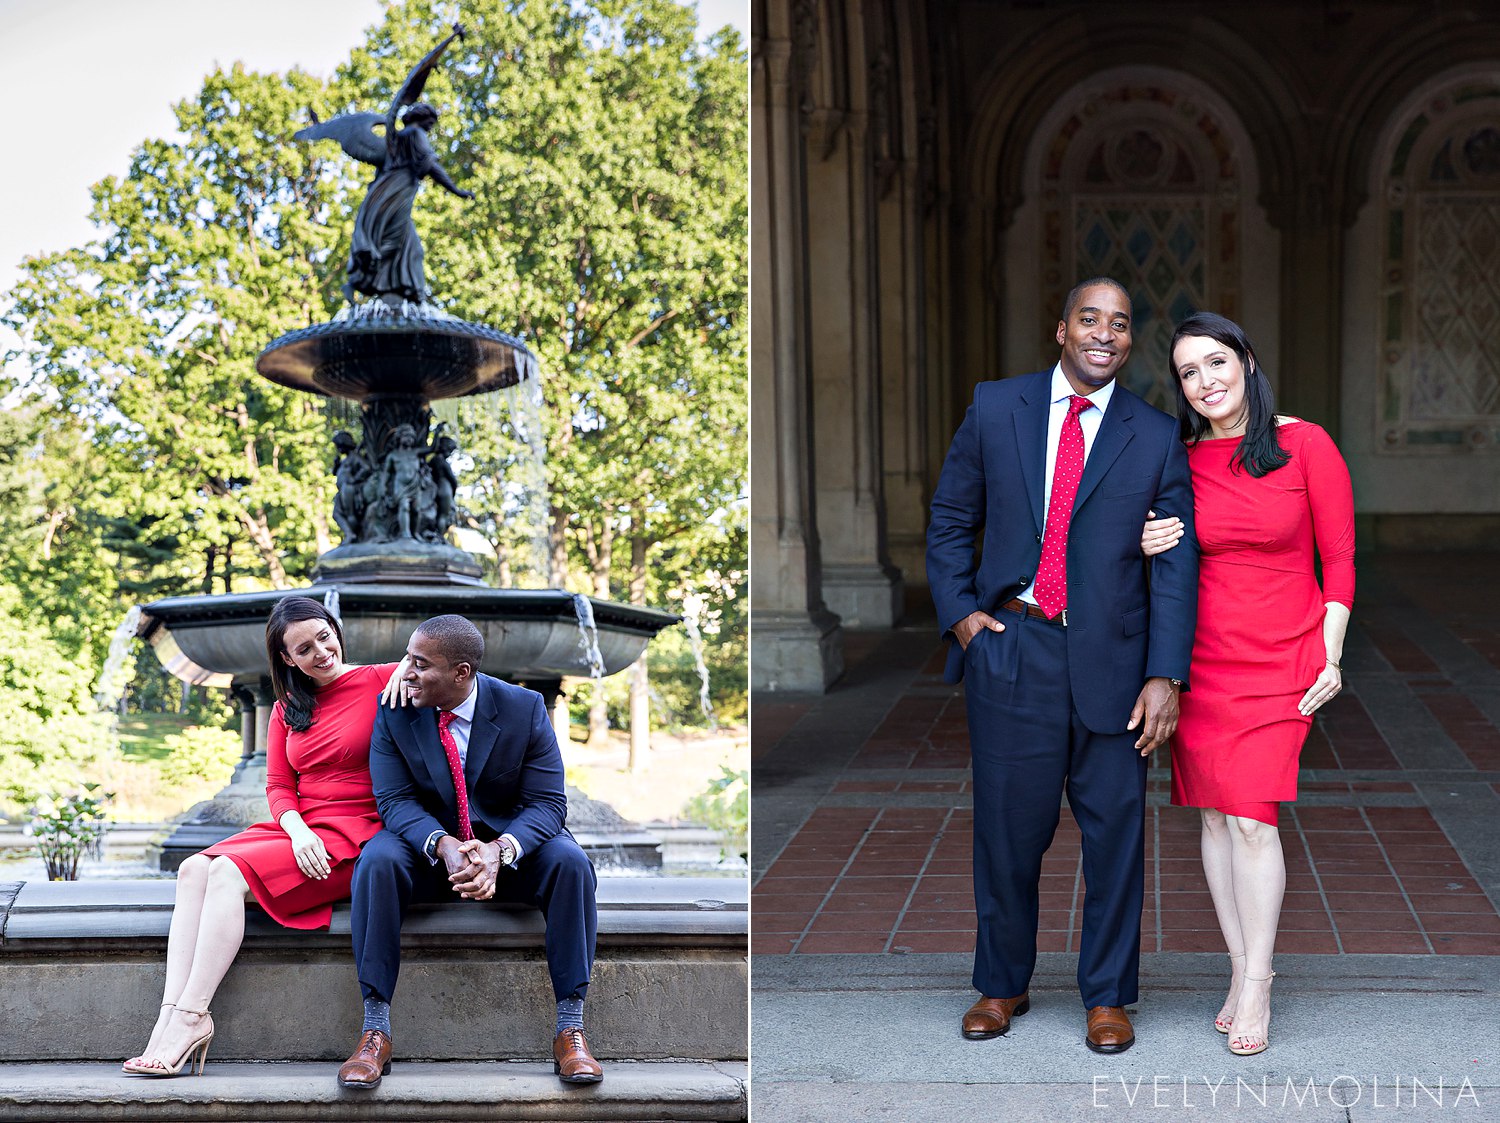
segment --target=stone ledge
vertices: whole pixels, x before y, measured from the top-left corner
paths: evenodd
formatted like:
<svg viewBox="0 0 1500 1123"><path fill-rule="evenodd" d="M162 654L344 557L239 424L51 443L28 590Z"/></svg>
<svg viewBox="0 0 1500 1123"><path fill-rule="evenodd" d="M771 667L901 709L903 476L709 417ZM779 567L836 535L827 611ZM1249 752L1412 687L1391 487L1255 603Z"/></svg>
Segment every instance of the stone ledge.
<svg viewBox="0 0 1500 1123"><path fill-rule="evenodd" d="M397 1063L378 1089L368 1093L338 1088L330 1064L229 1064L215 1061L213 1048L203 1076L169 1079L132 1078L111 1066L91 1064L0 1065L0 1119L57 1123L148 1120L175 1123L206 1121L331 1121L610 1120L614 1121L707 1120L744 1121L747 1117L747 1067L744 1063L668 1062L616 1062L608 1065L604 1082L591 1087L565 1088L551 1072L550 1064L509 1062L467 1063Z"/></svg>
<svg viewBox="0 0 1500 1123"><path fill-rule="evenodd" d="M0 884L0 1056L13 1061L119 1060L140 1047L157 1013L174 885L168 880ZM600 878L599 950L586 1013L591 1043L602 1060L744 1060L748 1051L747 883L741 878ZM456 1038L503 1042L510 1058L549 1058L553 1005L542 946L543 928L539 912L517 906L457 901L425 907L412 916L403 935L403 970L392 1014L399 1055L414 1060L445 1060ZM243 949L215 999L215 1055L222 1060L337 1061L347 1055L358 1036L361 1006L352 961L347 906L338 907L330 933L294 933L251 909Z"/></svg>
<svg viewBox="0 0 1500 1123"><path fill-rule="evenodd" d="M49 941L144 940L166 940L175 894L175 882L162 879L76 882L29 882L0 884L0 957L18 950L39 950ZM748 926L748 886L745 878L633 878L601 876L597 893L600 947L619 942L637 946L744 947ZM504 902L456 902L414 906L402 934L414 944L455 939L485 947L540 947L544 924L536 909ZM298 946L349 945L349 905L336 905L328 932L300 932L282 928L253 905L247 917L246 948L287 941Z"/></svg>

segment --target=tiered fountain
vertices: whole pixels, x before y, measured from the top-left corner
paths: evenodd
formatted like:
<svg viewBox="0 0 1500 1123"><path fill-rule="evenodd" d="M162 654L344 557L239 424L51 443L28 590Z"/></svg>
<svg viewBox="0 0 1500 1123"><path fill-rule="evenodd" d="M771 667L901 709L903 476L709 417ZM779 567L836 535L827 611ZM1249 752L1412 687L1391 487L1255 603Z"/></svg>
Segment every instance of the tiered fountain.
<svg viewBox="0 0 1500 1123"><path fill-rule="evenodd" d="M483 672L536 689L554 706L564 677L615 673L634 663L651 637L680 618L657 610L593 599L583 612L573 594L560 590L497 589L484 585L473 557L445 540L455 521L457 480L449 462L457 443L431 420L431 401L500 390L537 376L536 359L521 342L487 326L455 319L428 303L420 242L411 221L410 208L424 177L467 199L438 163L426 135L438 115L418 99L429 72L461 29L455 28L411 73L386 114L349 114L297 132L300 140L337 139L348 154L379 169L356 218L345 291L351 306L333 321L290 333L269 344L256 361L259 374L286 387L360 403L362 436L335 433L337 493L333 514L345 541L319 558L310 588L162 599L145 607L137 630L172 674L190 683L233 688L241 703L245 756L229 788L195 809L162 846L161 867L174 870L183 858L252 822L270 818L264 795L266 730L273 699L265 662L264 625L274 601L293 593L336 603L350 657L363 663L399 660L416 624L436 614L459 613L479 626L487 643ZM603 804L569 791L569 825L585 846L617 864L660 865L658 843ZM397 128L399 108L409 107Z"/></svg>

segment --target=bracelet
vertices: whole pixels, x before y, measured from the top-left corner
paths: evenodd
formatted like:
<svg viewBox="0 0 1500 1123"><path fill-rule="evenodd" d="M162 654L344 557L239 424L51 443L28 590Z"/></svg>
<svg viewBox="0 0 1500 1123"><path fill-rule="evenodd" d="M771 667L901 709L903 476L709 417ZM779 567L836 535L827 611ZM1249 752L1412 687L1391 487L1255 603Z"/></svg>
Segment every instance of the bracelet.
<svg viewBox="0 0 1500 1123"><path fill-rule="evenodd" d="M1341 669L1341 664L1333 659L1326 659L1325 661L1327 664L1332 666L1336 669Z"/></svg>

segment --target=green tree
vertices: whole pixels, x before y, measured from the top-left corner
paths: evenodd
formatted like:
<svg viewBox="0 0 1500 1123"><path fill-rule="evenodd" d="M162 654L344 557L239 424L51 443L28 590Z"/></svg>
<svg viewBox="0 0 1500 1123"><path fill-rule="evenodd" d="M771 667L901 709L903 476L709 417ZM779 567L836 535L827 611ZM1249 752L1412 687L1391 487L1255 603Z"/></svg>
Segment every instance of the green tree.
<svg viewBox="0 0 1500 1123"><path fill-rule="evenodd" d="M691 9L661 0L602 3L590 10L559 2L504 4L492 0L463 10L469 39L427 90L456 134L443 160L478 198L467 206L446 198L418 210L419 226L442 226L448 236L429 240L428 265L436 290L462 315L513 327L542 358L552 576L576 591L637 603L664 603L691 565L662 566L669 549L689 558L717 541L743 543L746 454L747 119L745 54L732 30L697 44ZM507 564L527 555L527 532L498 507L525 451L502 417L471 417L465 443L478 468L467 506ZM351 102L393 58L413 60L427 47L437 12L432 4L411 3L394 10L344 76Z"/></svg>
<svg viewBox="0 0 1500 1123"><path fill-rule="evenodd" d="M256 560L255 577L282 588L304 572L316 549L329 546L326 427L318 400L261 380L253 371L253 359L270 338L328 315L315 284L315 261L327 254L332 235L317 219L327 207L327 187L309 172L300 152L281 144L289 124L319 90L317 81L295 72L283 78L253 75L237 67L210 75L198 97L175 107L182 141L149 140L138 149L126 177L105 179L93 189L97 243L26 263L9 320L22 335L30 386L54 413L67 415L106 460L104 475L124 488L125 509L100 513L177 543L183 566L212 565L239 541ZM179 572L183 592L204 582L199 573Z"/></svg>
<svg viewBox="0 0 1500 1123"><path fill-rule="evenodd" d="M732 30L697 43L693 9L667 0L478 0L462 7L468 37L449 51L424 94L443 114L432 140L455 180L478 196L471 204L428 189L414 210L436 299L456 315L518 333L539 356L549 510L540 529L551 565L531 567L519 480L529 451L501 410L468 409L458 435L474 466L461 497L469 523L493 544L498 578L552 584L635 603L667 603L706 574L744 568L716 560L743 545L746 442L744 375L747 261L746 54ZM327 404L258 378L252 361L270 339L336 313L351 223L370 173L335 151L288 141L309 115L380 107L452 15L451 5L409 0L394 5L330 82L221 69L176 110L180 139L144 142L124 177L104 180L94 191L95 244L27 263L6 318L23 335L24 389L55 433L74 432L90 462L48 476L80 490L51 547L93 557L78 603L119 597L297 583L332 540Z"/></svg>
<svg viewBox="0 0 1500 1123"><path fill-rule="evenodd" d="M64 656L91 667L98 666L112 631L123 612L114 599L118 564L103 544L99 513L110 508L114 500L107 492L105 456L58 413L33 406L0 411L0 590L12 590L11 610L30 622L43 626Z"/></svg>
<svg viewBox="0 0 1500 1123"><path fill-rule="evenodd" d="M38 795L73 789L89 774L90 766L115 748L107 717L96 712L90 692L93 673L61 649L44 628L28 618L16 590L0 586L0 631L7 639L0 647L0 706L7 717L0 725L0 799L23 805Z"/></svg>

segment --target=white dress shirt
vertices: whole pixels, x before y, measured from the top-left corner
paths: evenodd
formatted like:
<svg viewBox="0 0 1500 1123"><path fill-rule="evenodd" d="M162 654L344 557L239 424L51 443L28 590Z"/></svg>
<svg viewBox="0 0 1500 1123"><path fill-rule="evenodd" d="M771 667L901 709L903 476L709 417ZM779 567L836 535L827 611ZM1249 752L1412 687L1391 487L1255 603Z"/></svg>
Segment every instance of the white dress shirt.
<svg viewBox="0 0 1500 1123"><path fill-rule="evenodd" d="M1060 363L1054 366L1051 379L1045 466L1045 476L1042 509L1045 517L1049 509L1058 449L1063 425L1068 413L1070 399L1076 393L1064 374ZM1115 388L1115 379L1110 381L1090 395L1084 395L1094 407L1083 411L1077 416L1083 435L1085 465ZM1034 593L1035 579L1018 597L1029 604L1037 604Z"/></svg>
<svg viewBox="0 0 1500 1123"><path fill-rule="evenodd" d="M464 701L450 710L454 716L448 727L457 748L461 768L466 767L468 748L472 730L473 718L477 703L477 678ZM436 843L448 832L440 830L432 833L428 838L424 848L430 860L437 864ZM503 834L498 841L507 842L514 852L513 864L518 863L521 855L521 847L515 838L509 834Z"/></svg>
<svg viewBox="0 0 1500 1123"><path fill-rule="evenodd" d="M477 703L477 678L471 690L463 702L452 708L453 718L448 727L457 747L461 766L466 767L468 746L472 729L473 717Z"/></svg>

